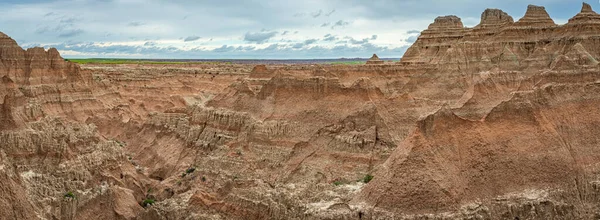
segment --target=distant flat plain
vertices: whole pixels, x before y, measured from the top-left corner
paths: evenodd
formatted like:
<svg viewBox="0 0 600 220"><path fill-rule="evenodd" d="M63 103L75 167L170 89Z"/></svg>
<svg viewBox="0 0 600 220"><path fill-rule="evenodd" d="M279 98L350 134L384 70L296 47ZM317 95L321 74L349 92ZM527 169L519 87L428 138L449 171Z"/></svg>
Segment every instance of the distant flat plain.
<svg viewBox="0 0 600 220"><path fill-rule="evenodd" d="M90 58L86 59L64 59L79 64L189 64L198 63L207 64L213 63L217 64L221 63L242 64L335 64L354 65L363 64L369 59L359 58L351 58L329 59L124 59L102 58ZM380 58L383 60L391 62L392 61L398 61L400 58Z"/></svg>

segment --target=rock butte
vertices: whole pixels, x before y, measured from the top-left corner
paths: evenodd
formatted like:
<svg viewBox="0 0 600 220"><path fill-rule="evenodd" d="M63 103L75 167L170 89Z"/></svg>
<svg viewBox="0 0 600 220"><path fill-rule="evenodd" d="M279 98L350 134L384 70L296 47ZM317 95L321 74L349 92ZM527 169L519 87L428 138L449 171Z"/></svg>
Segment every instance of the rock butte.
<svg viewBox="0 0 600 220"><path fill-rule="evenodd" d="M2 219L542 219L597 219L600 214L600 111L600 68L600 25L598 16L587 3L566 25L556 25L541 6L529 6L526 15L517 21L499 9L488 9L481 15L481 23L473 28L465 28L457 16L438 17L421 35L399 62L376 65L301 65L191 64L165 65L77 65L62 59L55 49L22 49L9 37L0 32L0 213Z"/></svg>
<svg viewBox="0 0 600 220"><path fill-rule="evenodd" d="M382 64L385 62L379 58L376 54L372 54L374 55L365 63L368 64Z"/></svg>

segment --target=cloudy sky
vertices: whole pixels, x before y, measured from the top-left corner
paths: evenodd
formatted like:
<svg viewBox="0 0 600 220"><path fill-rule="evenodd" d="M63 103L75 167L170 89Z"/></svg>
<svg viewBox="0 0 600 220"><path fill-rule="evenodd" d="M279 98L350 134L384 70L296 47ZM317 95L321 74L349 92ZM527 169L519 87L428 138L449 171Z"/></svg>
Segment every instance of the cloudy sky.
<svg viewBox="0 0 600 220"><path fill-rule="evenodd" d="M399 58L418 35L419 31L424 29L439 15L458 15L466 26L473 26L478 23L481 12L487 8L499 8L507 12L517 20L524 14L528 4L544 5L556 23L564 23L581 9L581 1L577 0L52 0L0 0L0 31L14 38L22 47L57 47L64 57L75 58L97 57L124 58L202 58L285 59L319 58L367 57L376 52L380 57ZM588 0L592 7L600 8L597 0Z"/></svg>

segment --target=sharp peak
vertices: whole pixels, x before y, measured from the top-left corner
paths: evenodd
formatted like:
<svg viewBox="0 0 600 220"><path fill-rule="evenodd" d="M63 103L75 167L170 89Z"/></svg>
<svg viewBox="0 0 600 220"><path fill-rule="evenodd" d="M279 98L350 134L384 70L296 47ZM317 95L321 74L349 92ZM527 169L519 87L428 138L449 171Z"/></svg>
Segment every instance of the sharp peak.
<svg viewBox="0 0 600 220"><path fill-rule="evenodd" d="M587 2L583 2L582 5L581 13L592 12L594 12L590 4L586 3Z"/></svg>

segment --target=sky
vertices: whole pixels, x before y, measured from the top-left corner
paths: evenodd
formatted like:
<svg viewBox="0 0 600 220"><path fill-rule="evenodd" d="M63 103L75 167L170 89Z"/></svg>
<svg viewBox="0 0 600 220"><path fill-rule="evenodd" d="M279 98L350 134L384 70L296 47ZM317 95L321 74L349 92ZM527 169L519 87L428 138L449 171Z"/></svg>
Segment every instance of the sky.
<svg viewBox="0 0 600 220"><path fill-rule="evenodd" d="M0 0L0 31L12 37L24 48L40 46L45 48L56 47L65 58L136 58L191 59L301 59L370 57L374 53L387 58L399 58L418 36L437 16L454 15L461 17L465 26L472 27L479 23L481 13L487 8L499 8L510 14L516 21L524 15L528 4L543 5L557 24L563 24L580 11L582 1L577 0L334 0L110 0ZM595 0L587 0L594 7L600 9L600 4Z"/></svg>

